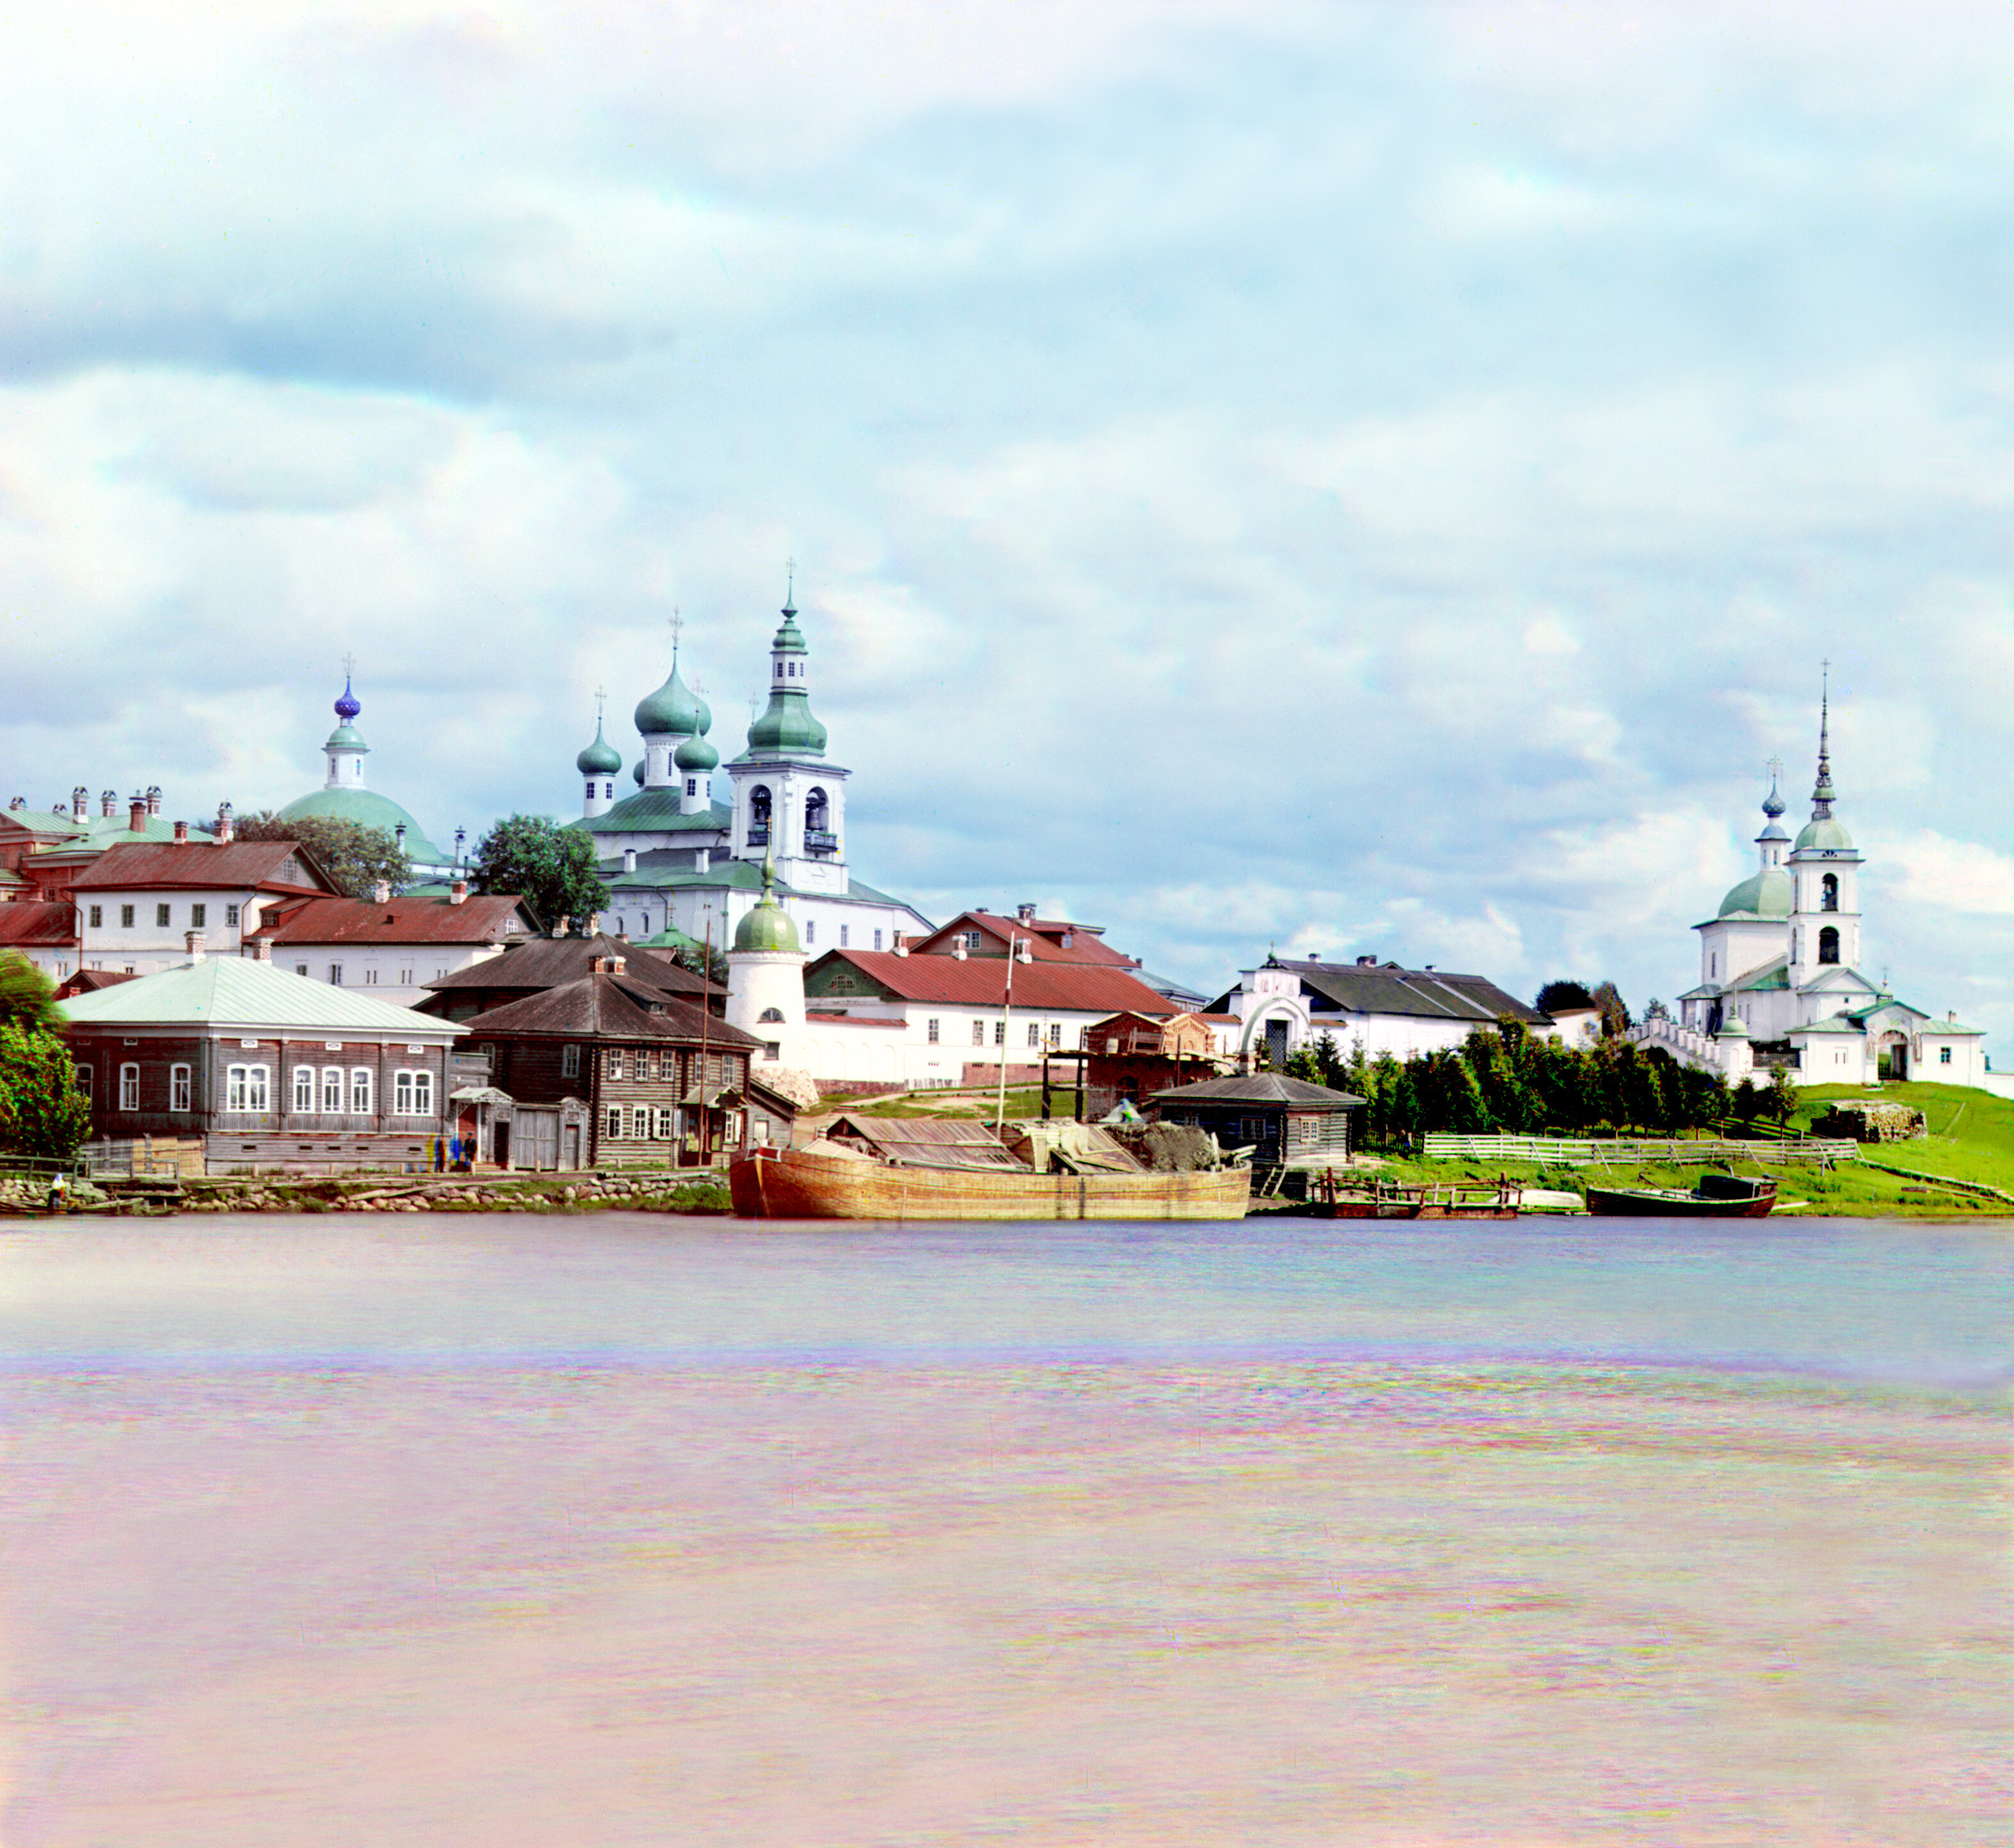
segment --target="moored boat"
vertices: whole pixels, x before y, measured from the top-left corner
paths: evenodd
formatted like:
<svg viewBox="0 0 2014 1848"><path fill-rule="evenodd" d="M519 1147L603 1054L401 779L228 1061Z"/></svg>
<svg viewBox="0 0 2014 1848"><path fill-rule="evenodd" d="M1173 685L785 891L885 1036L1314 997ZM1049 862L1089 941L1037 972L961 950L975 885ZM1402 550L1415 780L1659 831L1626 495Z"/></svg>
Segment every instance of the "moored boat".
<svg viewBox="0 0 2014 1848"><path fill-rule="evenodd" d="M1756 1217L1766 1216L1776 1207L1776 1183L1773 1178L1706 1174L1693 1191L1658 1187L1603 1188L1589 1186L1586 1204L1589 1214L1606 1216L1686 1217Z"/></svg>
<svg viewBox="0 0 2014 1848"><path fill-rule="evenodd" d="M1145 1172L1035 1173L1031 1169L937 1166L863 1156L765 1148L735 1161L728 1171L733 1210L740 1217L789 1219L849 1219L893 1221L1079 1219L1236 1219L1243 1218L1249 1198L1250 1170L1240 1167L1174 1173Z"/></svg>

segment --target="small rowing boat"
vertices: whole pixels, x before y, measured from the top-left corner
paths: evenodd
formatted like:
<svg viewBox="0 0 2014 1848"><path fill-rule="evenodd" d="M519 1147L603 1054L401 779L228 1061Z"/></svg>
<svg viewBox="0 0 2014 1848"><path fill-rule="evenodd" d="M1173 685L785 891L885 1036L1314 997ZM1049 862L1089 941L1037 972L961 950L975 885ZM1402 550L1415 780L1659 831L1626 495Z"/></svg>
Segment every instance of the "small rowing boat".
<svg viewBox="0 0 2014 1848"><path fill-rule="evenodd" d="M1773 1178L1708 1173L1702 1176L1697 1187L1690 1192L1675 1188L1588 1188L1587 1206L1589 1214L1604 1216L1675 1217L1757 1217L1767 1216L1776 1205L1776 1183Z"/></svg>

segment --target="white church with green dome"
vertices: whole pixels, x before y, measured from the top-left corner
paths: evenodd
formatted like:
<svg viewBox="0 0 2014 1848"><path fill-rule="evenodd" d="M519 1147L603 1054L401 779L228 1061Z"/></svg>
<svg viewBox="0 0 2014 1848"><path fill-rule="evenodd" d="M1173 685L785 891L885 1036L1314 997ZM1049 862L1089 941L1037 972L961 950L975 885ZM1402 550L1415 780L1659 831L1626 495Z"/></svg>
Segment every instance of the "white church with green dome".
<svg viewBox="0 0 2014 1848"><path fill-rule="evenodd" d="M1646 1022L1638 1038L1737 1080L1759 1063L1787 1062L1799 1083L1868 1083L1883 1075L1975 1086L1984 1083L1984 1033L1948 1015L1941 1021L1903 1001L1861 972L1862 917L1858 883L1863 858L1837 815L1829 751L1829 699L1823 700L1812 818L1793 840L1779 821L1786 808L1774 779L1764 804L1757 870L1726 893L1714 917L1698 925L1700 982L1681 996L1678 1020Z"/></svg>
<svg viewBox="0 0 2014 1848"><path fill-rule="evenodd" d="M846 787L851 772L826 758L827 729L810 707L810 651L789 596L772 643L768 705L748 727L746 748L726 765L727 800L715 793L722 757L708 737L714 719L708 703L682 679L676 641L669 677L634 708L643 752L630 776L635 787L621 793L622 758L598 719L596 738L575 760L584 792L580 826L593 837L611 907L604 924L644 944L708 941L724 948L762 890L762 861L773 855L777 894L806 948L892 949L898 936L926 933L932 926L916 908L854 878L847 856Z"/></svg>
<svg viewBox="0 0 2014 1848"><path fill-rule="evenodd" d="M345 689L333 706L339 723L323 746L327 766L324 786L297 799L278 811L279 819L337 818L391 833L400 841L418 879L452 879L457 872L454 859L430 840L414 816L399 803L367 787L364 761L371 750L355 725L362 709L347 675Z"/></svg>

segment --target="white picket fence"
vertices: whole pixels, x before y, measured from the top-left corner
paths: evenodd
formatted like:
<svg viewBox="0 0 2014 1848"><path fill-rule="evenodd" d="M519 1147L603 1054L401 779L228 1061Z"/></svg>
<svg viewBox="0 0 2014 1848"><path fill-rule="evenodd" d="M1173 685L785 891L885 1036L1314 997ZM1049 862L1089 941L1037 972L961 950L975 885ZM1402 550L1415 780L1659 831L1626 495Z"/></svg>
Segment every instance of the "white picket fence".
<svg viewBox="0 0 2014 1848"><path fill-rule="evenodd" d="M1431 1132L1424 1137L1424 1153L1428 1159L1544 1163L1564 1166L1589 1166L1655 1162L1695 1163L1743 1160L1770 1164L1826 1166L1858 1158L1859 1145L1850 1139L1791 1138L1779 1141L1693 1140L1679 1138L1581 1138L1504 1135L1475 1136Z"/></svg>

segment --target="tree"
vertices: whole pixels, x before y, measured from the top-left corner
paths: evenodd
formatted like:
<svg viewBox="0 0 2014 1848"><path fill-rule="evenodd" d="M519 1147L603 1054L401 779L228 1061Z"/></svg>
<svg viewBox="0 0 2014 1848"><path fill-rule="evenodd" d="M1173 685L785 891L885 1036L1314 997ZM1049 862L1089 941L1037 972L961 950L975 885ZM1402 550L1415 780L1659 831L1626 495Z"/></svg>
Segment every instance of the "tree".
<svg viewBox="0 0 2014 1848"><path fill-rule="evenodd" d="M61 1020L50 985L39 972L19 958L0 955L0 1149L25 1156L69 1161L90 1132L90 1107L77 1087L74 1066L60 1033Z"/></svg>
<svg viewBox="0 0 2014 1848"><path fill-rule="evenodd" d="M1592 994L1586 986L1576 981L1561 980L1547 982L1539 991L1534 1004L1539 1012L1550 1014L1557 1009L1589 1008L1595 1005Z"/></svg>
<svg viewBox="0 0 2014 1848"><path fill-rule="evenodd" d="M339 890L353 898L371 899L380 883L389 886L395 894L413 882L413 869L409 858L393 833L336 817L309 816L285 820L269 811L238 821L234 829L238 839L257 841L289 840L298 842L324 868Z"/></svg>
<svg viewBox="0 0 2014 1848"><path fill-rule="evenodd" d="M1604 980L1593 990L1589 1002L1600 1011L1603 1037L1616 1040L1628 1032L1634 1022L1618 990L1612 982Z"/></svg>
<svg viewBox="0 0 2014 1848"><path fill-rule="evenodd" d="M726 954L721 946L715 944L709 948L704 942L688 947L683 945L654 953L664 955L690 972L702 976L723 988L728 984L729 972ZM704 969L701 967L703 958L709 965Z"/></svg>
<svg viewBox="0 0 2014 1848"><path fill-rule="evenodd" d="M561 825L548 817L515 815L496 823L476 846L473 866L475 888L479 893L520 895L550 929L563 917L583 920L607 907L611 895L599 878L593 838L577 827Z"/></svg>
<svg viewBox="0 0 2014 1848"><path fill-rule="evenodd" d="M1780 1064L1775 1066L1765 1097L1765 1108L1769 1119L1781 1126L1786 1125L1797 1107L1797 1089L1787 1065Z"/></svg>

